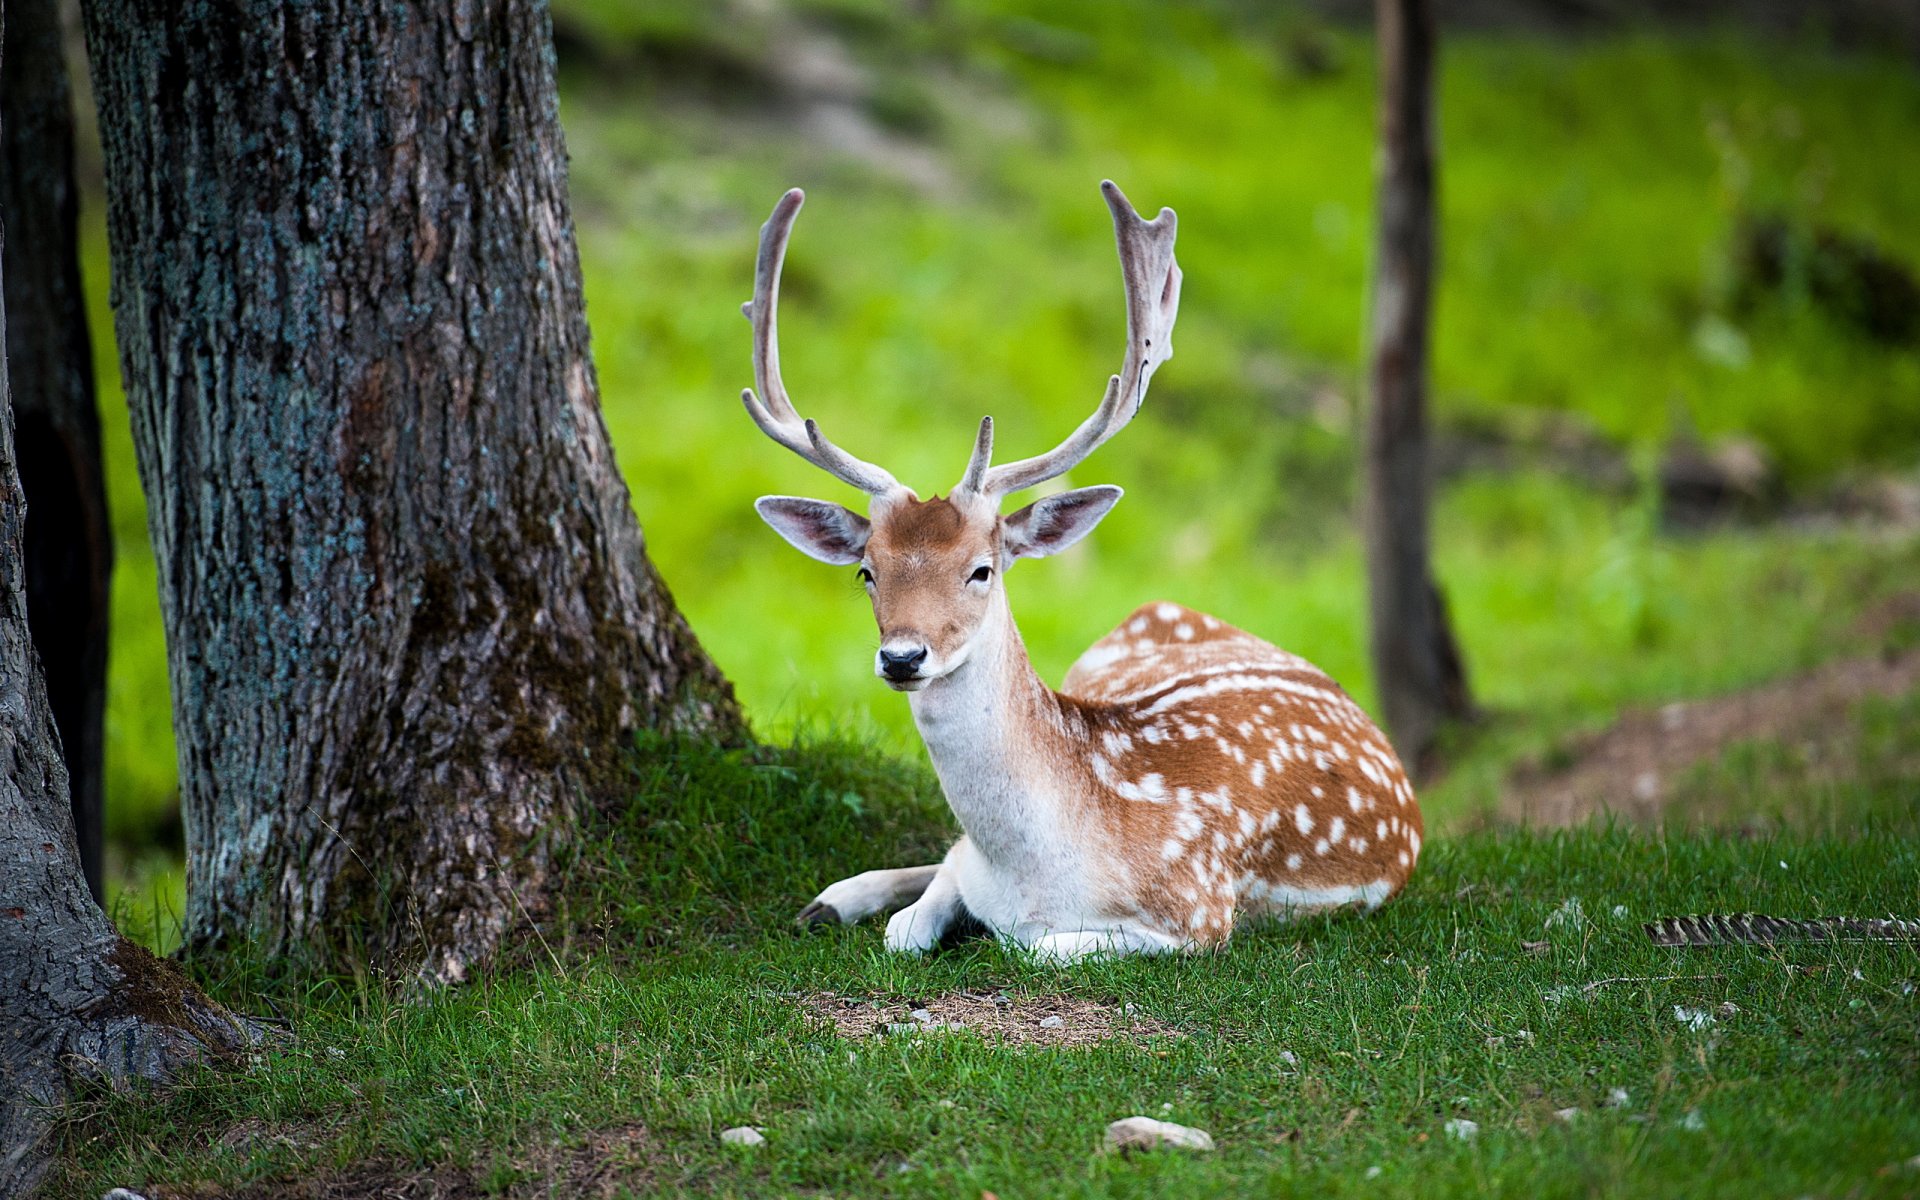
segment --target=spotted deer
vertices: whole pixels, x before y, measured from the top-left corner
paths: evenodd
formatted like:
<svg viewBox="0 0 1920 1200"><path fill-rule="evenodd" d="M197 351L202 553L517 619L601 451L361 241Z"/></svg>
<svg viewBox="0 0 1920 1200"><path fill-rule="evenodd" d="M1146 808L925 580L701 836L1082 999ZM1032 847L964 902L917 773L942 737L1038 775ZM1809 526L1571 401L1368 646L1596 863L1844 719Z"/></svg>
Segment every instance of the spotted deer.
<svg viewBox="0 0 1920 1200"><path fill-rule="evenodd" d="M759 498L757 512L801 552L832 565L857 565L881 631L874 671L892 689L903 692L963 835L939 864L866 872L830 885L796 918L801 923L852 923L890 909L884 944L897 951L928 951L969 915L997 936L1051 959L1220 947L1239 919L1379 905L1405 885L1421 848L1422 818L1407 778L1387 739L1337 684L1309 663L1219 619L1169 602L1144 605L1084 653L1055 692L1035 673L1011 614L1002 577L1016 560L1059 554L1087 534L1123 495L1118 486L1083 487L1046 496L1003 518L1004 497L1064 475L1125 426L1140 409L1152 372L1169 357L1182 276L1174 258L1175 212L1143 220L1113 183L1104 181L1125 283L1127 341L1122 365L1093 414L1051 452L992 466L993 419L983 418L967 469L950 496L921 500L883 468L848 455L794 409L780 375L776 322L781 267L803 192L786 192L761 230L750 319L756 385L741 397L755 424L774 441L871 498L867 517L832 502L783 496Z"/></svg>

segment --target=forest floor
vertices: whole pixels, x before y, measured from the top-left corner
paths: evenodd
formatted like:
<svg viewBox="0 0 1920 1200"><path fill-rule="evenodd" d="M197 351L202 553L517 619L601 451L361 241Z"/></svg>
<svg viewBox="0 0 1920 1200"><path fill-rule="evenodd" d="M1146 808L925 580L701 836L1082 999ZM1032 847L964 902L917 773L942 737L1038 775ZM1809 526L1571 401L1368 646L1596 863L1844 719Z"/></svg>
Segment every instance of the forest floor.
<svg viewBox="0 0 1920 1200"><path fill-rule="evenodd" d="M884 953L877 924L801 934L790 917L822 884L862 868L933 860L953 833L925 769L847 744L730 753L673 744L645 746L631 803L607 813L563 889L564 906L509 966L459 990L412 998L371 976L283 987L244 969L212 983L234 1003L286 1016L293 1040L239 1072L206 1072L165 1100L95 1095L71 1109L52 1195L96 1195L113 1185L160 1197L394 1197L696 1195L1080 1196L1283 1194L1406 1196L1910 1195L1920 1188L1920 947L1897 943L1791 943L1682 950L1652 946L1641 924L1668 915L1751 910L1792 917L1920 913L1920 812L1914 802L1920 697L1870 702L1846 772L1805 760L1793 741L1748 743L1696 770L1689 795L1739 794L1742 812L1797 814L1765 828L1701 817L1685 832L1622 822L1541 833L1501 826L1433 836L1408 891L1376 914L1249 930L1221 954L1053 968L981 941L921 960ZM1107 1123L1140 1114L1208 1130L1214 1152L1103 1153ZM743 1124L763 1131L761 1146L724 1145L718 1133Z"/></svg>

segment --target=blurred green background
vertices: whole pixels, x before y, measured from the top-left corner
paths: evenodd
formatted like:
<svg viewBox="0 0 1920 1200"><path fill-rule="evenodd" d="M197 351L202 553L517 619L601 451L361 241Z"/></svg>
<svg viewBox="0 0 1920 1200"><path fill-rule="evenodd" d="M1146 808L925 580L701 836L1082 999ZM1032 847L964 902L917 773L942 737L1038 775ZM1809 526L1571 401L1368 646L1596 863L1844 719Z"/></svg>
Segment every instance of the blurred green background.
<svg viewBox="0 0 1920 1200"><path fill-rule="evenodd" d="M760 524L749 504L768 491L854 499L752 429L736 398L751 377L744 320L757 227L784 187L809 189L786 269L782 356L796 404L854 453L881 461L923 495L951 487L982 413L995 415L1003 457L1049 447L1090 411L1120 358L1124 308L1099 179L1115 178L1140 209L1177 208L1186 281L1176 348L1138 421L1062 484L1121 483L1129 496L1082 549L1014 573L1014 606L1041 672L1052 679L1135 604L1166 596L1205 609L1318 661L1371 707L1354 511L1361 338L1371 237L1375 78L1369 29L1306 8L1246 3L827 0L557 0L555 14L578 232L605 411L655 561L765 736L832 730L918 755L904 701L871 679L872 617L850 573L802 559ZM1897 284L1920 260L1920 71L1893 48L1733 25L1556 27L1549 19L1447 31L1441 63L1441 269L1434 333L1438 565L1487 722L1459 743L1426 803L1443 824L1488 813L1510 769L1630 706L1725 692L1914 634L1861 618L1920 578L1920 332ZM103 216L93 187L85 243L118 543L108 751L110 861L123 921L160 939L180 894L175 764L155 575L111 340ZM1691 457L1740 468L1734 517L1693 520L1661 479Z"/></svg>

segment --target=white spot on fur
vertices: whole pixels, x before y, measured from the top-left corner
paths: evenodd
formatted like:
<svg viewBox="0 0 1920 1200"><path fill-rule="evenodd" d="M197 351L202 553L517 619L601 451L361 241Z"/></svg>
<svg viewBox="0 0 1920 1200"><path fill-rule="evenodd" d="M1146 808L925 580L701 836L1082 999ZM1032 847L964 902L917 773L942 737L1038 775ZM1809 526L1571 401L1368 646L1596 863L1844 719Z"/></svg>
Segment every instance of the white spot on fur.
<svg viewBox="0 0 1920 1200"><path fill-rule="evenodd" d="M1343 841L1345 836L1345 820L1337 815L1331 821L1327 835L1329 841L1336 845Z"/></svg>
<svg viewBox="0 0 1920 1200"><path fill-rule="evenodd" d="M1314 818L1306 805L1300 803L1295 810L1295 823L1297 828L1302 835L1310 834L1314 826Z"/></svg>

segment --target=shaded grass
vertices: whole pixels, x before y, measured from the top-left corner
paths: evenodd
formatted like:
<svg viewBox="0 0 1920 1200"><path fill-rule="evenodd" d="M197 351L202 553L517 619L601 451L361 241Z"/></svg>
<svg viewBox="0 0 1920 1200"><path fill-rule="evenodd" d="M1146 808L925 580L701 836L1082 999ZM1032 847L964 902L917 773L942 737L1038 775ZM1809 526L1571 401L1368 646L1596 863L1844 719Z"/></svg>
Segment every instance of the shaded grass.
<svg viewBox="0 0 1920 1200"><path fill-rule="evenodd" d="M1432 841L1408 893L1377 914L1252 931L1219 955L1048 968L984 942L926 960L885 955L874 924L807 937L788 930L787 917L823 883L851 871L914 859L943 840L946 822L922 771L831 743L749 755L658 743L647 747L634 801L612 813L577 863L546 952L461 990L404 1002L378 986L343 981L273 998L290 1013L298 1043L241 1074L201 1076L163 1105L105 1096L78 1105L66 1126L62 1187L96 1192L109 1183L234 1185L370 1162L462 1172L483 1192L535 1194L531 1163L606 1126L644 1123L653 1155L634 1194L1132 1195L1154 1193L1469 1195L1834 1194L1901 1186L1875 1173L1920 1149L1920 1003L1916 949L1897 945L1787 946L1684 952L1652 948L1637 922L1670 913L1741 908L1804 915L1920 910L1920 849L1913 811L1884 806L1838 834L1664 837L1601 827L1549 837L1486 833ZM812 991L909 999L961 988L1123 1001L1186 1032L1185 1038L1066 1051L993 1047L964 1032L843 1042L793 1002ZM1105 1122L1139 1112L1209 1128L1222 1148L1209 1157L1110 1158L1095 1153ZM319 1142L309 1149L256 1136L222 1147L218 1136L244 1117ZM716 1143L717 1130L743 1122L766 1128L770 1145L747 1156ZM214 983L232 1000L262 1008L244 974ZM1456 1115L1482 1127L1470 1143L1442 1133ZM1675 1005L1718 1015L1699 1030L1675 1017ZM1568 1106L1586 1113L1570 1126L1550 1114ZM1586 915L1553 923L1572 897Z"/></svg>

